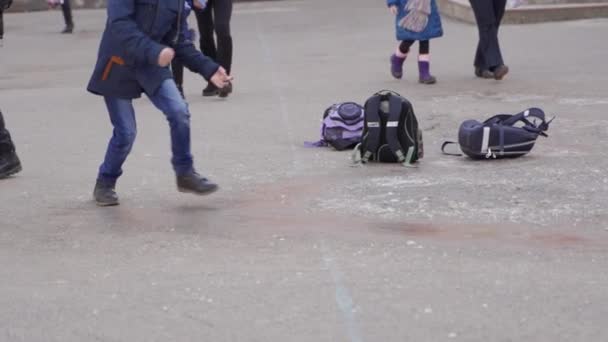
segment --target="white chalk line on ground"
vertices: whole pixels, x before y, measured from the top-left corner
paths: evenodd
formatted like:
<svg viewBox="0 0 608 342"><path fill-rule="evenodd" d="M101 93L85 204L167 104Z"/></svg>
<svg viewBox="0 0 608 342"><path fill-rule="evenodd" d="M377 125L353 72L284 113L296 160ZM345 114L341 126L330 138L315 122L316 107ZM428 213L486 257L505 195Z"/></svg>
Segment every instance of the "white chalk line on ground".
<svg viewBox="0 0 608 342"><path fill-rule="evenodd" d="M354 301L343 281L343 275L334 261L334 258L327 244L324 240L321 240L321 250L324 263L325 266L331 275L335 286L335 295L336 303L342 314L347 330L350 342L364 342L359 328L356 321L354 312L355 308Z"/></svg>

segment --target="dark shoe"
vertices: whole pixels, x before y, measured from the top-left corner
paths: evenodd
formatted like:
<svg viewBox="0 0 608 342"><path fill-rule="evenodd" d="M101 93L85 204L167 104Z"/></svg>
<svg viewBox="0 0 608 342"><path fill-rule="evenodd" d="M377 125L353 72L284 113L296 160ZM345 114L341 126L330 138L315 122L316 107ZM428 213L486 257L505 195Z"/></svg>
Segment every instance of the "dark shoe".
<svg viewBox="0 0 608 342"><path fill-rule="evenodd" d="M436 78L430 74L430 62L426 61L418 61L419 71L419 83L424 84L435 84L436 82Z"/></svg>
<svg viewBox="0 0 608 342"><path fill-rule="evenodd" d="M220 98L224 98L228 97L228 95L232 93L233 89L232 84L230 83L226 86L218 90L218 94Z"/></svg>
<svg viewBox="0 0 608 342"><path fill-rule="evenodd" d="M209 83L207 87L202 91L202 96L207 97L215 96L218 95L218 88L214 85L210 83Z"/></svg>
<svg viewBox="0 0 608 342"><path fill-rule="evenodd" d="M207 195L212 193L218 190L218 185L211 182L207 179L200 176L197 172L193 172L186 175L181 176L177 176L177 187L179 192L187 193L191 193L199 195Z"/></svg>
<svg viewBox="0 0 608 342"><path fill-rule="evenodd" d="M494 72L494 78L497 80L501 80L506 76L509 71L509 68L505 65L501 65L497 67L496 67L493 72Z"/></svg>
<svg viewBox="0 0 608 342"><path fill-rule="evenodd" d="M66 26L61 32L61 34L69 34L73 33L74 25L66 25Z"/></svg>
<svg viewBox="0 0 608 342"><path fill-rule="evenodd" d="M494 72L493 74L490 70L478 68L475 68L475 73L476 77L486 79L494 79Z"/></svg>
<svg viewBox="0 0 608 342"><path fill-rule="evenodd" d="M390 56L391 74L394 78L399 79L403 78L403 64L406 58L402 58L398 56L394 54Z"/></svg>
<svg viewBox="0 0 608 342"><path fill-rule="evenodd" d="M98 206L114 206L119 204L119 199L114 189L114 185L109 184L102 182L98 180L96 183L93 196L95 201Z"/></svg>
<svg viewBox="0 0 608 342"><path fill-rule="evenodd" d="M19 172L22 170L22 167L19 159L14 151L6 155L0 157L0 179L6 178Z"/></svg>

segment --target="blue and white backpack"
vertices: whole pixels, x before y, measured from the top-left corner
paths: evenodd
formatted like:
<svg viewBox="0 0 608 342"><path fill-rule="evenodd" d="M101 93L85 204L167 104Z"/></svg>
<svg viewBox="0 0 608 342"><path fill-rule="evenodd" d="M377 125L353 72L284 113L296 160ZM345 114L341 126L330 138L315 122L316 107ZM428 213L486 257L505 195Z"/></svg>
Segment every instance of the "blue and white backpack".
<svg viewBox="0 0 608 342"><path fill-rule="evenodd" d="M349 149L361 142L362 133L364 125L364 111L363 107L356 103L352 102L344 102L335 104L326 109L323 115L321 130L321 140L311 143L304 143L309 147L316 147L331 146L340 151Z"/></svg>
<svg viewBox="0 0 608 342"><path fill-rule="evenodd" d="M495 159L520 157L530 152L539 136L547 137L546 131L553 119L547 121L544 112L538 108L530 108L516 115L502 114L493 116L482 123L475 120L468 120L463 122L460 127L458 137L458 143L463 153L474 159ZM445 141L441 150L445 154L458 156L462 154L445 152L445 147L456 142Z"/></svg>

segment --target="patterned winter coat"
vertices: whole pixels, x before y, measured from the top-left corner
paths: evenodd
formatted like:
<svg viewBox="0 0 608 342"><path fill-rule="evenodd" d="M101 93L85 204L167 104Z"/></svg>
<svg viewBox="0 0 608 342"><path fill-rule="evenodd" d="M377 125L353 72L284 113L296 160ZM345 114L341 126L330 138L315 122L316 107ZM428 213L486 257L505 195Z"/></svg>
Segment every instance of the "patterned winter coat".
<svg viewBox="0 0 608 342"><path fill-rule="evenodd" d="M406 7L408 0L387 0L387 6L397 6L398 10L395 23L396 27L396 39L400 41L405 40L429 40L433 38L441 37L443 35L443 31L438 7L435 0L431 0L431 13L428 19L428 23L425 29L421 32L414 32L401 27L400 22L408 13Z"/></svg>

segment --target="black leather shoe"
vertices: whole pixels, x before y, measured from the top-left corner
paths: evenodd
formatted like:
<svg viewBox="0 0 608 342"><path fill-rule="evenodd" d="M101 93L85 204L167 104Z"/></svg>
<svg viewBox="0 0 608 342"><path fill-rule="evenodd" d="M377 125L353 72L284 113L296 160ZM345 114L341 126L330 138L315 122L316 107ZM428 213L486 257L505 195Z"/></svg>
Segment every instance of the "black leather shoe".
<svg viewBox="0 0 608 342"><path fill-rule="evenodd" d="M95 201L98 206L112 206L119 205L119 199L114 189L114 185L103 183L98 180L96 183L93 195Z"/></svg>
<svg viewBox="0 0 608 342"><path fill-rule="evenodd" d="M215 96L218 95L218 88L214 85L210 83L209 83L207 87L202 91L202 96L207 97Z"/></svg>
<svg viewBox="0 0 608 342"><path fill-rule="evenodd" d="M197 172L193 172L187 175L177 176L177 187L179 192L187 193L191 193L199 195L207 195L213 193L219 189L218 185L211 182L207 179L200 176Z"/></svg>
<svg viewBox="0 0 608 342"><path fill-rule="evenodd" d="M0 156L0 179L6 178L19 172L22 170L22 166L18 157L14 151L13 151L3 156Z"/></svg>
<svg viewBox="0 0 608 342"><path fill-rule="evenodd" d="M230 82L228 85L223 88L219 89L218 92L220 98L224 98L228 97L228 95L232 93L233 89L232 85Z"/></svg>
<svg viewBox="0 0 608 342"><path fill-rule="evenodd" d="M501 80L506 76L509 71L509 68L505 65L499 65L501 66L497 66L494 70L494 78L497 80Z"/></svg>
<svg viewBox="0 0 608 342"><path fill-rule="evenodd" d="M494 72L493 74L490 70L478 68L475 68L475 73L476 77L477 77L485 79L493 79L494 77Z"/></svg>
<svg viewBox="0 0 608 342"><path fill-rule="evenodd" d="M73 33L74 25L66 25L66 26L61 32L61 34L69 34Z"/></svg>

